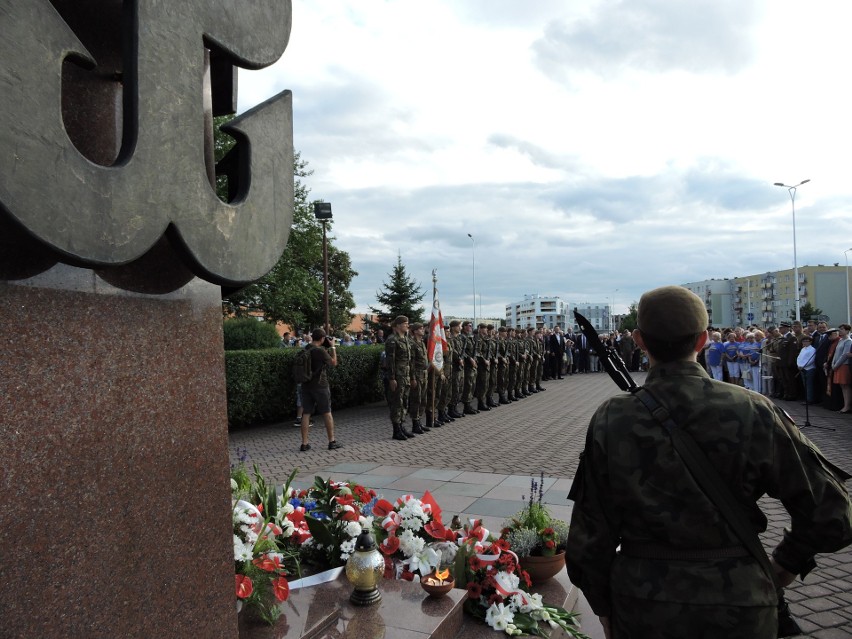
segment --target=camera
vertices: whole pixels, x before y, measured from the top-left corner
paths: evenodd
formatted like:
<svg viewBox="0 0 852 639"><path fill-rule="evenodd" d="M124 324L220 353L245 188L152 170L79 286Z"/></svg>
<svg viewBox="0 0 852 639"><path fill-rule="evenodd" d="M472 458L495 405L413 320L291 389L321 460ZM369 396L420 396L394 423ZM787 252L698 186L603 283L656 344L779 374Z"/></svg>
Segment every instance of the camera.
<svg viewBox="0 0 852 639"><path fill-rule="evenodd" d="M334 338L330 336L326 336L323 343L323 347L330 348L334 347Z"/></svg>

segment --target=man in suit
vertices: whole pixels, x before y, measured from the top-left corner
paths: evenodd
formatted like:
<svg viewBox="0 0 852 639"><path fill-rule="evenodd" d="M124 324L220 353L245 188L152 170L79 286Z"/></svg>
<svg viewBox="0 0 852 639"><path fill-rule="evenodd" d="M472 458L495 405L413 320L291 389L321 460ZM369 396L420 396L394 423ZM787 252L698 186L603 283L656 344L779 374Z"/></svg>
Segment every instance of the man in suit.
<svg viewBox="0 0 852 639"><path fill-rule="evenodd" d="M563 361L565 350L565 339L560 326L556 326L550 336L551 370L550 378L554 379L563 379Z"/></svg>
<svg viewBox="0 0 852 639"><path fill-rule="evenodd" d="M588 373L589 357L589 345L586 337L582 332L575 337L576 360L577 373Z"/></svg>

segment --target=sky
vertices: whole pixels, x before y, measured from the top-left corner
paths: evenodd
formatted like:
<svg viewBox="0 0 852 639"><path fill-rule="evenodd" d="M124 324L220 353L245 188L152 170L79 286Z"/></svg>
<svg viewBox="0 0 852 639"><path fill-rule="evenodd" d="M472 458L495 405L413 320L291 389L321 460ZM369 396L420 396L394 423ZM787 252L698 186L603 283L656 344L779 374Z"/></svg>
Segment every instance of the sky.
<svg viewBox="0 0 852 639"><path fill-rule="evenodd" d="M408 275L421 285L427 310L432 300L432 270L436 268L443 315L472 316L475 299L477 317L504 318L506 305L530 295L557 296L571 304L603 301L621 313L647 289L665 285L793 268L793 204L788 191L772 183L799 184L795 200L797 264L845 264L844 252L852 246L852 185L848 155L852 147L852 99L848 84L852 54L852 4L848 0L772 1L728 0L531 0L525 3L503 0L294 0L291 38L282 59L264 70L239 72L239 108L241 112L287 89L293 92L294 145L314 173L305 180L311 198L332 202L334 245L348 252L358 275L351 284L358 314L375 305L400 255Z"/></svg>

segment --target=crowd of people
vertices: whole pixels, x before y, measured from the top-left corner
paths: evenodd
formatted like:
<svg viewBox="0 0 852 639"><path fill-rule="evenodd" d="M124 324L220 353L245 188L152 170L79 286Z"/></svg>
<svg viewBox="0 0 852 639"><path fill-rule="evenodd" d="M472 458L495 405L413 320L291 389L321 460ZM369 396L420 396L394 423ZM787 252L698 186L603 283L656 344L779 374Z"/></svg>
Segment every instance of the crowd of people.
<svg viewBox="0 0 852 639"><path fill-rule="evenodd" d="M775 398L812 404L824 403L825 407L845 413L852 411L852 366L850 327L847 323L831 329L825 322L809 320L804 324L799 321L782 321L776 326L768 326L765 332L754 326L744 329L740 327L722 330L710 329L710 337L698 358L714 379L726 381Z"/></svg>

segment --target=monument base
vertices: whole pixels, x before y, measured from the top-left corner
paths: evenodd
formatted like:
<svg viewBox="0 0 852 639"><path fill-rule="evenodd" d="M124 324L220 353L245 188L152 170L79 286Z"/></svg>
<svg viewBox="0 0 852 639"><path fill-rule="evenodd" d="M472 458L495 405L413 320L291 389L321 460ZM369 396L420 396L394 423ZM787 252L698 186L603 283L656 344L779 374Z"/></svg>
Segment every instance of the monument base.
<svg viewBox="0 0 852 639"><path fill-rule="evenodd" d="M3 602L3 637L189 637L232 638L236 636L227 428L220 287L195 279L171 293L155 295L129 292L110 285L93 270L57 265L39 275L0 282L0 338L0 488L4 496L0 508L0 598Z"/></svg>

